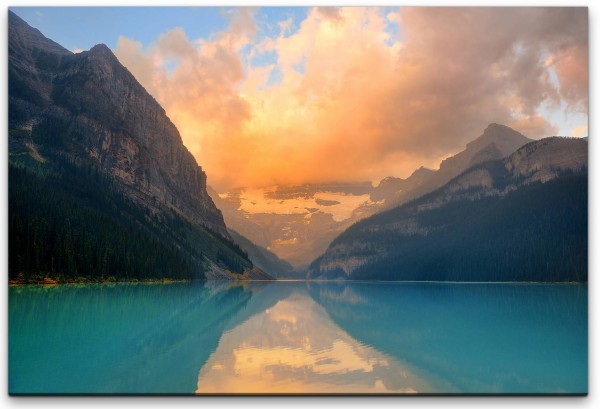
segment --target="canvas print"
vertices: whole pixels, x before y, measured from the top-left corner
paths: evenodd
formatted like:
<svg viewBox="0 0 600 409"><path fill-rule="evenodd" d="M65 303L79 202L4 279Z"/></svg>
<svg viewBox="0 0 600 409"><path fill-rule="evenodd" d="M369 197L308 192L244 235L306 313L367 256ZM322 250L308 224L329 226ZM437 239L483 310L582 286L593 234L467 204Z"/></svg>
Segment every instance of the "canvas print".
<svg viewBox="0 0 600 409"><path fill-rule="evenodd" d="M588 9L583 7L12 7L5 10L8 23L8 390L11 395L147 394L190 395L354 394L385 395L587 395L588 379Z"/></svg>

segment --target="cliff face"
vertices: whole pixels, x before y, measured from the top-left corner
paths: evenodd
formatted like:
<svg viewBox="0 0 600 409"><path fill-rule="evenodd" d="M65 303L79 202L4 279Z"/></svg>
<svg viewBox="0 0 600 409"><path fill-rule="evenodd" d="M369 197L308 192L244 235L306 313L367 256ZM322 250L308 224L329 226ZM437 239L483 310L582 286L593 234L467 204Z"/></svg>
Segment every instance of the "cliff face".
<svg viewBox="0 0 600 409"><path fill-rule="evenodd" d="M71 53L30 27L14 13L9 12L9 62L10 128L22 131L18 134L34 145L43 145L74 161L91 161L120 182L120 188L135 201L151 209L156 209L158 205L169 207L190 221L203 225L229 239L222 215L206 192L206 175L183 144L179 133L162 108L145 90L105 45L97 45L89 51L78 54Z"/></svg>
<svg viewBox="0 0 600 409"><path fill-rule="evenodd" d="M506 169L515 177L526 177L526 183L532 183L537 181L546 182L558 176L561 172L568 171L576 172L588 166L588 139L554 138L547 138L534 144L530 144L520 149L507 160L505 164Z"/></svg>
<svg viewBox="0 0 600 409"><path fill-rule="evenodd" d="M105 45L98 45L86 52L74 54L47 38L9 11L9 235L9 277L16 282L34 283L47 278L63 281L143 280L148 279L272 279L248 260L248 255L233 242L225 226L222 215L208 195L205 174L185 147L177 130L162 108L121 64Z"/></svg>
<svg viewBox="0 0 600 409"><path fill-rule="evenodd" d="M33 28L9 10L9 51L8 55L9 87L9 127L18 126L31 130L34 120L39 117L40 113L51 104L52 82L61 63L62 59L74 55L69 51L43 36L39 31Z"/></svg>

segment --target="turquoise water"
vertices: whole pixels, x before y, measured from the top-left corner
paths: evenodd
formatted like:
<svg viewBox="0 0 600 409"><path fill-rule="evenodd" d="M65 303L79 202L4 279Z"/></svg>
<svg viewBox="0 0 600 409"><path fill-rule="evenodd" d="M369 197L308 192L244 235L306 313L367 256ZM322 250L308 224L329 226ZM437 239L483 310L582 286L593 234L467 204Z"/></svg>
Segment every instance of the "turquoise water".
<svg viewBox="0 0 600 409"><path fill-rule="evenodd" d="M470 393L587 393L588 372L587 285L288 282L256 283L197 282L165 284L68 285L47 287L10 287L9 292L9 392L13 394L128 393Z"/></svg>

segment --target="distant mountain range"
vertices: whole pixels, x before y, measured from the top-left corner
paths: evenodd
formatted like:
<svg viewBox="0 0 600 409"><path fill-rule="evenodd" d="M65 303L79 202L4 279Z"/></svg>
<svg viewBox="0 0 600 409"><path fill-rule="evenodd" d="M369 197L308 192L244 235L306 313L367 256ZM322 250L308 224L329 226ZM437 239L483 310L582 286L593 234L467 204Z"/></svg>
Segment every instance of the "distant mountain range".
<svg viewBox="0 0 600 409"><path fill-rule="evenodd" d="M278 186L261 189L238 189L220 195L209 187L208 192L223 213L227 225L252 241L269 250L293 265L296 271L304 271L315 258L323 254L333 239L353 224L360 220L396 206L435 190L473 165L505 157L532 140L510 128L499 124L490 124L480 136L468 144L464 150L444 160L437 171L421 167L407 178L387 177L374 187L370 182L317 184L293 186Z"/></svg>
<svg viewBox="0 0 600 409"><path fill-rule="evenodd" d="M464 150L442 161L438 170L434 171L422 167L416 170L409 178L405 179L390 177L383 180L370 196L375 199L384 199L384 208L391 208L428 193L442 186L472 166L488 161L501 159L511 154L524 145L533 141L515 130L503 125L491 123L480 136L468 144Z"/></svg>
<svg viewBox="0 0 600 409"><path fill-rule="evenodd" d="M368 198L372 187L369 182L357 183L317 184L293 186L279 186L257 189L240 188L220 195L209 187L208 191L215 203L222 211L227 225L258 245L267 249L293 266L296 272L303 272L311 261L324 252L331 241L346 228L359 219L374 213L376 205Z"/></svg>
<svg viewBox="0 0 600 409"><path fill-rule="evenodd" d="M358 222L335 239L324 254L313 262L307 272L310 279L353 279L437 281L587 281L588 192L587 188L588 144L586 139L552 137L529 143L506 158L486 161L471 166L438 189L407 203ZM491 157L499 155L493 148Z"/></svg>
<svg viewBox="0 0 600 409"><path fill-rule="evenodd" d="M105 45L96 45L91 50L74 54L44 36L9 10L9 271L11 279L29 281L44 276L65 280L96 279L214 278L270 278L252 264L247 255L231 239L221 214L206 191L206 176L182 142L180 135L162 108L146 91Z"/></svg>

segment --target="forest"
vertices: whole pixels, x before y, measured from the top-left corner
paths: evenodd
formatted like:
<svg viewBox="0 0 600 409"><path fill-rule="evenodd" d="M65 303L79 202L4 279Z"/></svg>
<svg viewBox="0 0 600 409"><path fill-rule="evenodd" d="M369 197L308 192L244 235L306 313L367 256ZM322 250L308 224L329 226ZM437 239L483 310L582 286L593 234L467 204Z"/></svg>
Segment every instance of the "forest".
<svg viewBox="0 0 600 409"><path fill-rule="evenodd" d="M356 224L337 238L331 246L343 243L362 243L361 254L373 256L374 261L358 268L348 278L361 280L474 281L505 281L586 282L588 278L588 209L587 194L588 182L587 171L579 173L568 173L548 182L526 185L502 197L496 196L482 197L476 200L459 200L434 209L417 212L418 224L428 233L407 235L385 227L407 216L408 208L416 203L410 203ZM328 272L329 278L345 275L341 270ZM371 228L375 224L383 228Z"/></svg>
<svg viewBox="0 0 600 409"><path fill-rule="evenodd" d="M228 239L190 222L166 207L154 212L130 200L118 190L117 184L89 162L74 163L64 159L42 162L36 161L27 154L12 155L9 164L9 278L12 282L35 283L45 279L61 282L84 281L127 281L164 279L179 280L202 279L207 268L207 259L215 261L219 266L237 273L253 266L246 253Z"/></svg>

